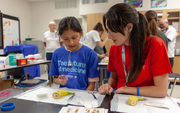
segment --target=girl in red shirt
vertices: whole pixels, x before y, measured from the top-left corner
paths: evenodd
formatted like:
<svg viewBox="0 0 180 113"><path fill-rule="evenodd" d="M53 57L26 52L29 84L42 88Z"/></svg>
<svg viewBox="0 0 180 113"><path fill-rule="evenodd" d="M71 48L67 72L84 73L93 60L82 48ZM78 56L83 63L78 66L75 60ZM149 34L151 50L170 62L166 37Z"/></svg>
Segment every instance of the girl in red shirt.
<svg viewBox="0 0 180 113"><path fill-rule="evenodd" d="M98 90L100 94L110 94L115 87L116 89L115 93L123 93L146 96L155 97L164 97L167 95L168 83L168 73L172 72L170 65L168 57L165 43L161 39L157 37L151 36L148 27L148 23L143 15L136 11L136 9L129 5L124 3L120 3L111 7L108 11L103 18L104 26L108 34L109 39L112 39L115 45L111 46L109 57L108 70L111 71L111 76L106 84L101 85Z"/></svg>

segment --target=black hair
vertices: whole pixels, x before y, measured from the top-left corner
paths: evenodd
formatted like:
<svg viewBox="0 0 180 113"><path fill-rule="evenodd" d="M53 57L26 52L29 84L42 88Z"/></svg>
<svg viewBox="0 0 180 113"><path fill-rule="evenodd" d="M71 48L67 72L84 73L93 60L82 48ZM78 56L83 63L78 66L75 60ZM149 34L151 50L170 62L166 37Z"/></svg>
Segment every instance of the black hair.
<svg viewBox="0 0 180 113"><path fill-rule="evenodd" d="M107 13L103 16L103 23L106 30L107 32L107 27L113 32L118 32L122 34L123 35L125 35L124 30L128 23L132 23L133 25L133 27L130 36L129 42L131 45L131 66L129 72L128 82L130 83L136 80L137 78L138 77L143 65L143 56L146 37L147 35L151 35L150 34L148 27L148 24L146 19L143 14L140 13L134 8L128 4L124 3L118 3L120 4L116 4L109 9Z"/></svg>
<svg viewBox="0 0 180 113"><path fill-rule="evenodd" d="M102 25L99 21L94 27L93 30L99 31L103 31L104 33L104 30Z"/></svg>
<svg viewBox="0 0 180 113"><path fill-rule="evenodd" d="M59 24L58 30L60 35L62 35L65 30L67 30L71 29L77 32L81 33L82 31L81 25L80 24L78 20L74 17L66 17L62 19Z"/></svg>

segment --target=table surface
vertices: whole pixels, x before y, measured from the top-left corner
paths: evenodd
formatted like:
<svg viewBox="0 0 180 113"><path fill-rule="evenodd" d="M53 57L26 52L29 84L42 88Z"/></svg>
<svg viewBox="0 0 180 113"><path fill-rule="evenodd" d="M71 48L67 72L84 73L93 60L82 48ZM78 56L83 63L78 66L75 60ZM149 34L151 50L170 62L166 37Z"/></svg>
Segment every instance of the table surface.
<svg viewBox="0 0 180 113"><path fill-rule="evenodd" d="M46 64L51 63L51 60L46 60L36 63L30 64L19 66L10 66L0 69L0 71L7 71L8 70L20 68L32 66L42 64Z"/></svg>
<svg viewBox="0 0 180 113"><path fill-rule="evenodd" d="M52 104L39 102L24 100L13 98L11 99L10 99L2 103L0 103L0 105L5 104L3 103L11 102L15 103L15 108L13 110L7 111L0 111L3 113L58 113L61 109L61 108L65 106L62 105ZM112 97L113 99L113 94L111 95L106 95L100 107L101 108L109 109L108 113L120 113L118 112L111 112L110 109L110 104Z"/></svg>

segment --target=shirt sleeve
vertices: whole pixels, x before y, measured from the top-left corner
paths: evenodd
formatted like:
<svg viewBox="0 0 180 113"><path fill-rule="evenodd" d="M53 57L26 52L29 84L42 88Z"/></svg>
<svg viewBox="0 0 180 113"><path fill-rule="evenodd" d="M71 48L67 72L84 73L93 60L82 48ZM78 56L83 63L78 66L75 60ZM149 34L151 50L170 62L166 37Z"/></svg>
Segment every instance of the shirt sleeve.
<svg viewBox="0 0 180 113"><path fill-rule="evenodd" d="M111 46L109 54L109 60L107 68L109 70L107 71L114 72L116 71L113 65L113 46Z"/></svg>
<svg viewBox="0 0 180 113"><path fill-rule="evenodd" d="M55 53L53 53L51 63L51 67L49 75L51 76L58 75L59 75L58 66L58 61L57 57Z"/></svg>
<svg viewBox="0 0 180 113"><path fill-rule="evenodd" d="M88 78L93 78L101 76L100 75L98 68L98 57L96 53L94 52L96 51L91 51L89 57L89 59L87 64L89 65L87 67L88 71L87 69Z"/></svg>
<svg viewBox="0 0 180 113"><path fill-rule="evenodd" d="M172 27L170 32L166 34L167 38L171 41L175 38L176 38L177 34L176 30L173 28Z"/></svg>
<svg viewBox="0 0 180 113"><path fill-rule="evenodd" d="M164 75L164 74L172 72L172 71L169 60L166 47L162 40L159 40L162 42L158 43L160 42L154 42L153 41L154 45L152 49L150 62L151 66L150 65L151 69L151 72L153 76L157 76Z"/></svg>
<svg viewBox="0 0 180 113"><path fill-rule="evenodd" d="M95 42L100 41L101 41L101 39L98 32L97 31L93 31L92 34L93 39Z"/></svg>

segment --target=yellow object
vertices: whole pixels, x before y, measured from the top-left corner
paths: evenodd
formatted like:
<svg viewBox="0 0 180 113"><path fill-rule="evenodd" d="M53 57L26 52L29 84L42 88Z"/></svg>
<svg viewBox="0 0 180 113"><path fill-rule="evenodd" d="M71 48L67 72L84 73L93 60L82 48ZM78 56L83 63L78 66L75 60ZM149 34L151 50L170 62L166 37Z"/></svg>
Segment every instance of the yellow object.
<svg viewBox="0 0 180 113"><path fill-rule="evenodd" d="M52 95L54 99L59 99L59 98L70 94L74 95L75 93L67 91L68 90L61 90L54 92L53 95Z"/></svg>
<svg viewBox="0 0 180 113"><path fill-rule="evenodd" d="M128 102L131 106L135 106L136 105L138 100L140 100L144 101L146 99L142 98L138 98L137 96L130 96L128 100Z"/></svg>

